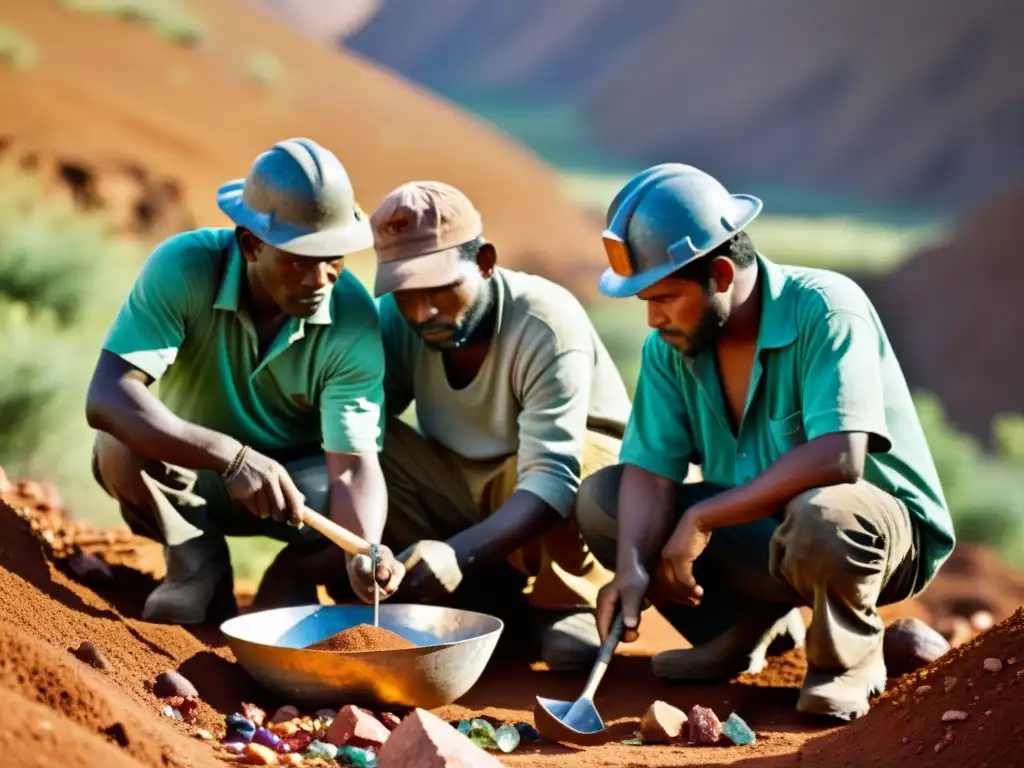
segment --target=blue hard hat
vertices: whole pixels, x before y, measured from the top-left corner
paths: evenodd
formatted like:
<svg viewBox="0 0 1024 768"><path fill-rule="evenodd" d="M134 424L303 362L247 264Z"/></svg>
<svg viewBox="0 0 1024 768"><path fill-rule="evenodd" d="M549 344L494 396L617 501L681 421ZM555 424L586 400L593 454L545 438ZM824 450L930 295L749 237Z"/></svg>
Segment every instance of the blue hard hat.
<svg viewBox="0 0 1024 768"><path fill-rule="evenodd" d="M745 194L732 194L715 178L693 166L677 163L664 163L649 168L639 173L623 186L613 199L607 211L606 228L602 237L610 266L599 279L599 290L605 295L616 298L633 296L730 239L743 229L760 213L763 203L758 197Z"/></svg>

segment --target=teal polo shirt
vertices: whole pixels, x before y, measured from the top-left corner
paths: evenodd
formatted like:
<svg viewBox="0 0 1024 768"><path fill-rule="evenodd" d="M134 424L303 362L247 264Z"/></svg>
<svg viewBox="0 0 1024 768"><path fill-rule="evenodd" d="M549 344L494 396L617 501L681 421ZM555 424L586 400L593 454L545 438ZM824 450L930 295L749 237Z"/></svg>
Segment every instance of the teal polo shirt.
<svg viewBox="0 0 1024 768"><path fill-rule="evenodd" d="M103 347L153 377L161 401L180 418L230 436L268 454L310 450L345 453L378 452L382 446L384 357L377 306L364 286L348 270L341 273L329 298L308 318L289 318L261 359L255 326L241 299L247 269L232 228L204 228L172 236L153 251L144 264L128 296L109 329Z"/></svg>
<svg viewBox="0 0 1024 768"><path fill-rule="evenodd" d="M727 487L742 485L764 472L785 453L821 435L847 430L869 433L869 451L864 472L865 479L904 502L915 520L920 538L920 564L917 591L926 586L955 544L953 526L938 476L907 385L876 312L864 292L851 279L831 271L778 265L758 254L763 293L761 322L745 411L737 435L733 435L713 351L706 351L690 362L653 332L646 338L633 406L619 460L681 483L691 462L700 464L705 481Z"/></svg>

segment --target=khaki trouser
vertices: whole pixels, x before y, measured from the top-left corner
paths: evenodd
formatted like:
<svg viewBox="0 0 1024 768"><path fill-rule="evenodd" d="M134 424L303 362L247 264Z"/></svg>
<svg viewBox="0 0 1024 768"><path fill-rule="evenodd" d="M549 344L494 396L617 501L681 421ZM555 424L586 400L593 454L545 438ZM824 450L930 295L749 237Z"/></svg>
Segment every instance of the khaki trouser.
<svg viewBox="0 0 1024 768"><path fill-rule="evenodd" d="M399 419L392 417L387 420L381 463L388 489L389 509L384 541L396 553L423 539L446 539L483 520L498 509L515 491L517 476L516 456L489 461L471 461L429 439ZM550 531L511 554L507 561L526 578L525 594L533 607L546 610L564 610L594 607L598 591L612 576L589 551L574 520L560 522ZM583 477L617 462L620 440L589 430L581 462Z"/></svg>
<svg viewBox="0 0 1024 768"><path fill-rule="evenodd" d="M898 500L865 481L816 489L795 497L779 515L751 523L713 530L708 547L694 564L694 576L706 592L697 608L668 604L658 608L694 646L710 641L746 613L776 609L780 617L794 606L810 606L814 615L805 641L809 665L821 671L847 671L865 659L882 639L883 625L876 608L911 596L918 566L916 528L906 507ZM617 535L618 493L624 466L616 465L593 475L582 484L577 503L577 520L590 550L608 567L614 567ZM677 516L681 517L691 505L725 490L708 482L678 485Z"/></svg>

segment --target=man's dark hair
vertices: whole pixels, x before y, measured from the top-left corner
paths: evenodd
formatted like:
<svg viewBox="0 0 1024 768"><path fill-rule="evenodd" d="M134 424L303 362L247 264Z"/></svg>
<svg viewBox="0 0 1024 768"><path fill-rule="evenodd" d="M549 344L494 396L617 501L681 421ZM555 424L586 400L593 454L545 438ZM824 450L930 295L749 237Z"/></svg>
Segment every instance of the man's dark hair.
<svg viewBox="0 0 1024 768"><path fill-rule="evenodd" d="M487 241L481 236L479 236L465 243L460 244L457 248L462 259L468 261L476 261L477 255L480 249Z"/></svg>
<svg viewBox="0 0 1024 768"><path fill-rule="evenodd" d="M741 231L727 241L693 262L674 273L675 277L696 282L706 289L710 286L710 266L713 259L720 256L730 258L739 269L744 269L754 264L756 257L756 249L749 235L745 232Z"/></svg>

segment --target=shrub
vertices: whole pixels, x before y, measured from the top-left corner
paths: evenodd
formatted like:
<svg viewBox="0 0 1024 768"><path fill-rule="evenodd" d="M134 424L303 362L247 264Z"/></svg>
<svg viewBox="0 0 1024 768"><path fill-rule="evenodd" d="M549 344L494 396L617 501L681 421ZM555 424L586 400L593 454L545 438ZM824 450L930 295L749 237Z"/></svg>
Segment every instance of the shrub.
<svg viewBox="0 0 1024 768"><path fill-rule="evenodd" d="M23 70L31 69L37 62L37 51L33 42L18 30L5 26L0 26L0 63L11 68Z"/></svg>

